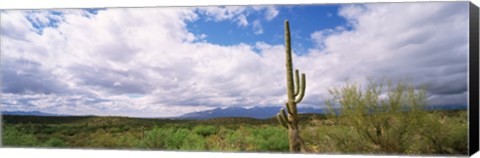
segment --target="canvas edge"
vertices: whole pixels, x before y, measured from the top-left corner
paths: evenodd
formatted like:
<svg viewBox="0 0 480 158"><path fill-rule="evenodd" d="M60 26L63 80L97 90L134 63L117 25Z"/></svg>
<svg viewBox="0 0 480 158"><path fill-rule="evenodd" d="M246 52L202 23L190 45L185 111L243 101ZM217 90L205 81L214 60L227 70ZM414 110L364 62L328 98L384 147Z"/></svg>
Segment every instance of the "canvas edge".
<svg viewBox="0 0 480 158"><path fill-rule="evenodd" d="M469 79L469 94L468 98L469 102L469 154L470 156L478 152L479 148L479 8L474 3L470 2L469 9Z"/></svg>

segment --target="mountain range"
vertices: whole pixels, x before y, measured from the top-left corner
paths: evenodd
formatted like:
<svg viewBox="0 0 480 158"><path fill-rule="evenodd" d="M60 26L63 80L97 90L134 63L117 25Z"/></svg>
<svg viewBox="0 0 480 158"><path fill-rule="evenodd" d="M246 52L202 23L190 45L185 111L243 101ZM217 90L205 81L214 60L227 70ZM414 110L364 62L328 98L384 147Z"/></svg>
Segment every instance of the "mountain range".
<svg viewBox="0 0 480 158"><path fill-rule="evenodd" d="M218 108L184 114L180 116L176 117L170 117L170 119L196 119L200 120L207 119L225 117L246 117L260 119L265 119L274 117L279 111L281 107L273 106L268 106L266 107L256 107L250 108L236 107ZM70 115L46 113L38 111L1 111L2 115L18 115L41 116L70 116ZM456 110L460 109L464 110L468 109L467 105L443 105L441 106L428 106L426 110L433 110L437 109L446 110ZM328 110L324 108L299 107L298 108L298 113L310 113L325 114Z"/></svg>
<svg viewBox="0 0 480 158"><path fill-rule="evenodd" d="M259 107L247 108L237 107L219 108L215 108L215 109L196 112L188 113L180 116L177 118L186 119L206 119L222 117L247 117L261 119L265 119L274 117L279 111L281 107L272 106L268 106L270 107ZM304 108L299 107L298 110L299 113L326 113L327 109L312 108L308 107L302 107Z"/></svg>
<svg viewBox="0 0 480 158"><path fill-rule="evenodd" d="M45 112L35 111L1 111L1 114L4 115L18 115L35 116L69 116L67 115L59 114L43 113Z"/></svg>

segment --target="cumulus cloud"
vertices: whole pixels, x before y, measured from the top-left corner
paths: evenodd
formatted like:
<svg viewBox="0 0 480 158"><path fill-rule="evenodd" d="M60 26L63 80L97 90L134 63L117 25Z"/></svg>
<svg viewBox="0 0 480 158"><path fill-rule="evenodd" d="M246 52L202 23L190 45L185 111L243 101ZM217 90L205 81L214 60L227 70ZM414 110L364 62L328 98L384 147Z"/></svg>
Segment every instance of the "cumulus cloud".
<svg viewBox="0 0 480 158"><path fill-rule="evenodd" d="M140 9L115 9L101 10L95 15L83 11L62 13L56 20L61 22L55 27L47 25L35 28L27 18L45 16L42 23L50 23L49 12L7 11L2 13L2 29L12 33L2 35L2 76L2 89L4 101L2 107L9 110L20 109L41 110L69 114L91 114L108 115L113 114L135 116L170 116L220 106L241 106L249 104L266 105L279 102L282 96L281 87L272 89L267 87L280 84L271 81L280 79L281 75L274 75L275 71L270 71L274 62L255 53L252 46L242 44L230 46L220 46L203 42L193 42L205 38L206 34L194 35L186 30L186 22L193 21L199 18L193 9L181 8L144 8ZM273 50L262 55L272 56ZM16 101L23 98L32 98L27 101ZM263 65L270 64L269 68Z"/></svg>
<svg viewBox="0 0 480 158"><path fill-rule="evenodd" d="M241 44L223 46L200 41L208 35L191 33L186 26L188 22L197 21L202 13L213 20L240 20L243 14L245 18L238 26L248 25L248 7L204 7L200 8L148 8L99 10L96 14L81 10L63 10L55 13L44 11L1 11L2 91L2 110L32 110L68 114L120 115L147 117L164 117L180 115L189 112L227 106L281 106L286 100L284 74L284 45L273 45L260 41L253 45ZM307 94L300 106L320 107L328 96L327 89L333 86L342 84L346 80L363 79L367 76L398 78L409 76L416 85L428 83L431 102L437 104L458 104L466 102L468 30L468 20L467 3L402 3L344 6L338 13L349 21L349 26L313 31L310 37L317 45L304 55L293 54L294 66L307 74ZM251 7L251 10L263 10L268 20L277 16L279 12ZM256 33L264 32L258 18L251 23Z"/></svg>
<svg viewBox="0 0 480 158"><path fill-rule="evenodd" d="M265 15L265 19L269 21L275 18L279 13L279 11L273 6L269 6L266 8Z"/></svg>
<svg viewBox="0 0 480 158"><path fill-rule="evenodd" d="M247 19L245 15L242 15L238 16L238 24L239 26L243 26L244 27L248 25L248 23Z"/></svg>
<svg viewBox="0 0 480 158"><path fill-rule="evenodd" d="M270 21L276 17L279 13L278 7L272 6L266 6L260 5L258 6L231 6L209 7L203 7L197 8L198 12L207 16L207 20L220 21L231 21L236 23L240 27L247 27L250 23L247 18L255 12L259 13L263 13L265 20ZM259 25L260 19L256 19L252 24L256 34L258 34Z"/></svg>
<svg viewBox="0 0 480 158"><path fill-rule="evenodd" d="M313 65L317 67L320 65L328 67L322 71L322 68L312 71L314 75L321 73L324 78L331 78L335 81L358 80L367 76L379 78L384 77L390 78L395 80L406 79L412 82L416 86L427 85L431 104L466 104L468 47L468 12L466 3L452 3L436 2L434 3L401 3L358 5L348 5L340 8L339 15L345 17L353 28L352 30L340 29L319 30L311 34L312 41L323 46L318 49L312 49L307 58L324 58L316 62L324 61L324 64L306 64L305 66ZM324 85L336 85L334 82ZM318 85L321 90L325 87ZM450 98L447 102L445 98ZM318 96L323 95L319 92Z"/></svg>
<svg viewBox="0 0 480 158"><path fill-rule="evenodd" d="M263 34L263 27L260 21L261 20L256 20L253 22L253 26L254 34L256 35Z"/></svg>

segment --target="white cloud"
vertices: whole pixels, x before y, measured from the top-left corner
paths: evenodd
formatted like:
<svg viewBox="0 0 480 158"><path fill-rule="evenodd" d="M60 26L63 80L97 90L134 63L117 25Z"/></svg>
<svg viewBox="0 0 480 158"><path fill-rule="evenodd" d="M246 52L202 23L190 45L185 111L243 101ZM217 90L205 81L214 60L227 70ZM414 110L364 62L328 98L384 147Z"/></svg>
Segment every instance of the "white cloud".
<svg viewBox="0 0 480 158"><path fill-rule="evenodd" d="M266 8L265 15L265 19L269 21L275 18L279 13L279 11L274 6L270 6Z"/></svg>
<svg viewBox="0 0 480 158"><path fill-rule="evenodd" d="M247 15L248 7L238 6L225 6L221 7L202 7L197 9L203 14L207 15L208 19L207 20L221 21L230 20L236 22L238 26L242 27L246 27L248 24Z"/></svg>
<svg viewBox="0 0 480 158"><path fill-rule="evenodd" d="M190 9L141 8L143 9L112 9L99 11L94 17L76 13L65 13L62 17L64 22L60 23L57 28L45 27L41 35L30 28L17 29L29 23L21 22L27 16L37 16L48 15L42 12L38 14L19 11L2 12L2 22L16 24L11 27L2 25L2 30L14 31L11 34L22 34L23 40L17 40L12 36L2 35L2 60L4 93L13 100L11 104L2 105L7 110L32 109L68 114L126 115L133 116L173 116L188 112L221 106L268 105L278 102L282 97L281 88L268 88L279 85L281 73L275 74L273 62L256 54L251 46L243 44L231 46L220 46L203 42L197 43L193 41L204 39L206 34L194 35L186 30L186 22L197 19L197 15ZM23 106L13 105L13 101L37 94L47 94L24 102ZM144 97L131 98L127 94L139 94ZM36 82L40 77L46 80ZM269 52L262 54L271 56ZM31 73L35 76L25 76ZM263 64L270 64L266 68Z"/></svg>
<svg viewBox="0 0 480 158"><path fill-rule="evenodd" d="M256 35L263 34L263 27L260 21L261 20L256 20L253 22L253 26L254 34Z"/></svg>
<svg viewBox="0 0 480 158"><path fill-rule="evenodd" d="M209 17L213 18L213 20L217 21L228 20L233 19L239 15L243 14L247 9L247 7L239 6L225 6L223 7L204 7L198 8L202 11Z"/></svg>
<svg viewBox="0 0 480 158"><path fill-rule="evenodd" d="M259 14L263 13L266 20L269 21L273 19L279 14L279 10L274 6L223 6L219 7L203 7L197 8L199 12L204 14L207 15L207 20L219 21L223 21L228 20L235 22L238 26L242 27L246 27L249 23L248 18L251 15L255 13Z"/></svg>
<svg viewBox="0 0 480 158"><path fill-rule="evenodd" d="M339 14L349 20L354 30L337 29L333 30L320 30L311 34L312 41L324 45L318 49L312 49L308 57L313 59L318 58L315 62L304 58L307 67L315 67L313 72L306 74L313 74L312 78L327 78L332 81L323 83L320 89L326 89L325 85L335 85L347 79L354 80L359 80L365 77L386 77L394 79L409 79L417 86L421 84L430 84L429 95L436 96L429 101L433 104L466 104L465 94L459 95L467 91L468 29L468 18L467 3L455 3L436 2L432 3L400 3L372 4L361 6L346 6L340 9ZM455 98L447 102L440 98ZM316 92L310 92L311 95L324 95Z"/></svg>
<svg viewBox="0 0 480 158"><path fill-rule="evenodd" d="M245 15L239 15L238 18L238 25L244 27L246 27L248 24L248 22Z"/></svg>

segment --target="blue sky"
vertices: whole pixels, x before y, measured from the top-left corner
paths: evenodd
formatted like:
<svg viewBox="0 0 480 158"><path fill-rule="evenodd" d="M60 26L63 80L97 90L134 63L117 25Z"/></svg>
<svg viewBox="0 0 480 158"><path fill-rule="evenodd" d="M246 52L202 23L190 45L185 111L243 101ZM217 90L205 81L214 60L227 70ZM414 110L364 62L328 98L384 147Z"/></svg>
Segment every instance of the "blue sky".
<svg viewBox="0 0 480 158"><path fill-rule="evenodd" d="M329 4L331 5L291 5L277 6L278 13L274 19L269 20L265 19L262 12L251 12L246 19L252 21L259 20L263 31L259 34L255 34L255 28L251 25L245 27L239 26L235 22L229 21L217 21L211 20L207 17L202 17L198 20L188 24L187 28L194 33L199 34L204 34L208 35L205 39L206 42L222 45L234 45L239 43L254 44L258 41L262 41L272 45L284 44L284 28L283 26L284 20L288 19L291 24L291 30L293 38L294 48L298 54L303 54L307 53L307 49L315 47L315 43L310 39L310 34L316 30L333 29L339 26L352 29L347 24L347 20L337 14L341 5ZM197 13L201 14L203 13L197 10Z"/></svg>
<svg viewBox="0 0 480 158"><path fill-rule="evenodd" d="M304 99L299 106L319 108L325 107L324 100L330 97L327 89L342 85L347 81L356 81L363 84L367 77L381 78L385 77L396 81L408 78L416 88L428 83L428 102L432 105L467 105L468 47L468 2L430 2L426 3L384 3L329 5L290 5L179 7L36 10L1 10L1 46L2 89L1 108L6 111L33 111L77 115L114 115L144 117L165 117L178 116L186 113L224 107L283 106L286 100L285 88L283 22L287 18L290 22L294 55L294 67L306 74L307 90Z"/></svg>

